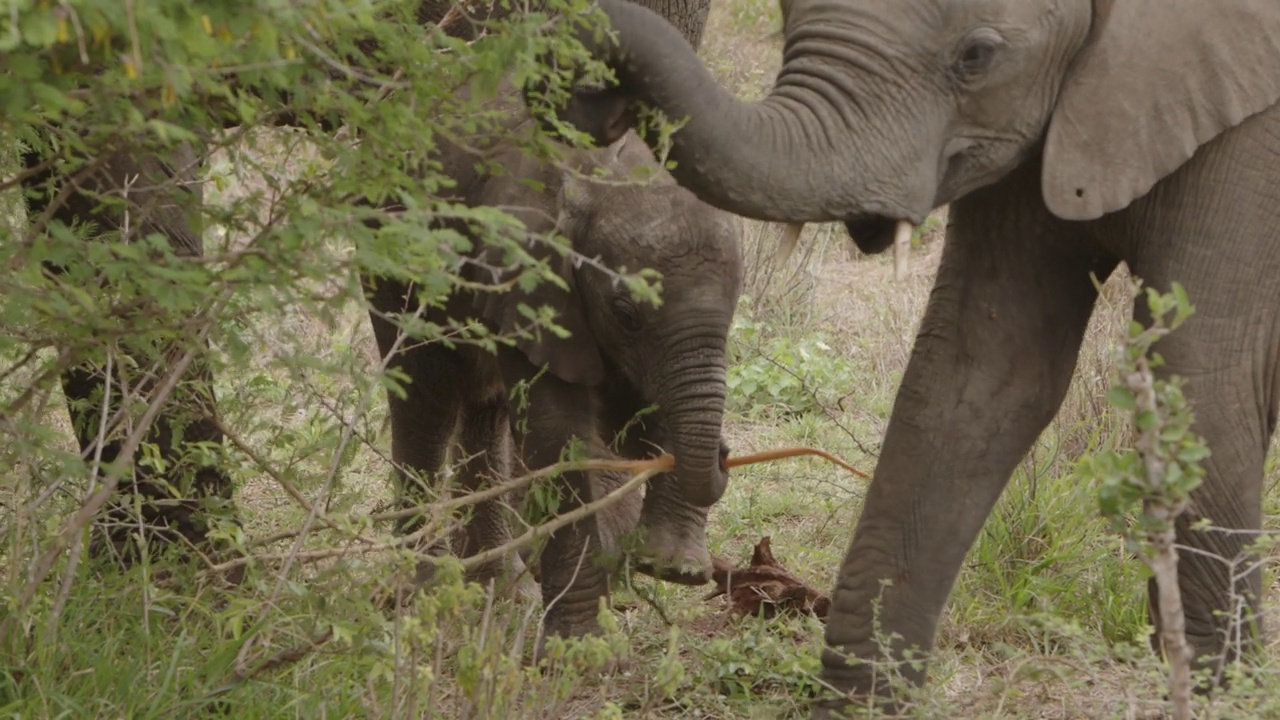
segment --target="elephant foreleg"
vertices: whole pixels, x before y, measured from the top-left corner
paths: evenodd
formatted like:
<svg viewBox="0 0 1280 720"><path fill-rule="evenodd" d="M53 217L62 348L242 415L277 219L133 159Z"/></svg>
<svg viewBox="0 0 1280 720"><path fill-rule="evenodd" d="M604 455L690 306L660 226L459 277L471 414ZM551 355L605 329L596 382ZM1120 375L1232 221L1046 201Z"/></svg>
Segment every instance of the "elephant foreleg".
<svg viewBox="0 0 1280 720"><path fill-rule="evenodd" d="M640 536L640 544L636 552L636 569L640 572L668 582L690 585L700 585L711 581L712 563L706 543L706 526L709 508L695 506L684 499L676 475L664 472L649 481L637 524ZM654 456L668 445L666 435L650 422L639 426L623 425L621 452L626 457L641 458Z"/></svg>
<svg viewBox="0 0 1280 720"><path fill-rule="evenodd" d="M607 457L596 427L598 398L582 387L567 383L548 373L540 375L523 354L514 349L500 348L499 360L507 387L524 386L523 399L513 408L512 427L518 454L525 466L531 469L542 468L560 461L568 449L574 447L585 457ZM609 595L609 573L599 558L602 546L598 520L593 514L558 530L549 537L539 559L540 577L544 607L543 636L575 637L600 633L597 615L600 601ZM569 512L594 499L596 482L588 472L566 472L557 480L559 514Z"/></svg>
<svg viewBox="0 0 1280 720"><path fill-rule="evenodd" d="M412 511L439 499L439 475L447 458L449 444L456 430L464 399L462 389L468 379L467 363L460 350L437 344L423 344L411 339L400 340L401 331L394 319L395 313L412 312L410 287L383 279L362 278L371 305L370 316L375 337L381 356L390 358L388 366L402 372L408 379L401 394L388 392L391 433L391 453L395 468L397 503L402 511ZM427 528L428 516L409 512L396 521L395 531L404 535L427 532L417 543L418 550L427 555L441 556L449 551L447 541ZM433 564L422 561L417 570L415 584L426 582L432 575Z"/></svg>
<svg viewBox="0 0 1280 720"><path fill-rule="evenodd" d="M615 504L599 512L596 516L601 548L600 554L607 567L616 568L628 550L626 543L629 535L636 529L641 511L642 499L638 490L631 492ZM632 478L629 474L614 472L603 472L593 475L593 496L597 499L605 497L625 484Z"/></svg>
<svg viewBox="0 0 1280 720"><path fill-rule="evenodd" d="M1065 394L1096 294L1090 273L1105 278L1116 263L1094 250L1078 230L1049 216L1041 207L1035 169L1023 171L952 206L952 219L938 276L897 397L876 471L852 542L840 569L826 634L823 677L835 687L862 696L886 694L885 673L896 672L915 684L924 680L924 664L902 662L931 650L936 626L964 558L1020 458L1051 419Z"/></svg>

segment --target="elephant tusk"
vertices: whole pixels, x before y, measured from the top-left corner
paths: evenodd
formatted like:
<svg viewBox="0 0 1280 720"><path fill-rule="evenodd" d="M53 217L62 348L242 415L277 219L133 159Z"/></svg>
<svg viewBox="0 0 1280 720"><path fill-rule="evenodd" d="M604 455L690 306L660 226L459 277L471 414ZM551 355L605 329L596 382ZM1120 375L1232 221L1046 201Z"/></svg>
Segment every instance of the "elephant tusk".
<svg viewBox="0 0 1280 720"><path fill-rule="evenodd" d="M897 224L893 243L894 255L895 280L901 282L906 278L908 267L908 261L914 227L910 221L900 219Z"/></svg>
<svg viewBox="0 0 1280 720"><path fill-rule="evenodd" d="M779 264L784 265L788 262L796 247L804 227L804 223L788 223L784 225L780 238L780 243L778 255Z"/></svg>

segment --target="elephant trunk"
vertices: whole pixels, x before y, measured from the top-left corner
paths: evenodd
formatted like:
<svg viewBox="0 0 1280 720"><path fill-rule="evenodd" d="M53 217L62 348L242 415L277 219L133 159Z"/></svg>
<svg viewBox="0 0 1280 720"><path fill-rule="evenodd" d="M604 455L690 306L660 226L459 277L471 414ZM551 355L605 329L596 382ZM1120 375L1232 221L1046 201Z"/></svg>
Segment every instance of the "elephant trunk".
<svg viewBox="0 0 1280 720"><path fill-rule="evenodd" d="M891 146L862 148L862 158L849 151L863 138L881 135L866 117L856 95L873 93L874 88L852 88L839 63L823 55L834 45L821 29L793 31L788 39L786 61L771 94L759 103L742 103L716 83L677 30L659 16L627 0L599 0L619 37L618 44L584 35L583 42L613 67L624 90L659 108L673 119L689 118L674 136L670 157L678 162L672 172L680 183L709 204L748 218L778 222L843 221L857 241L888 247L897 219L920 223L932 207L933 188L877 188L866 177L914 177L918 168L886 168L880 157Z"/></svg>
<svg viewBox="0 0 1280 720"><path fill-rule="evenodd" d="M726 390L726 380L724 360L724 340L720 339L718 347L709 348L704 344L697 350L688 352L666 365L667 370L661 382L663 389L658 395L659 411L668 430L671 451L675 457L675 474L685 500L695 506L708 507L718 501L727 487L727 471L723 465L721 437Z"/></svg>

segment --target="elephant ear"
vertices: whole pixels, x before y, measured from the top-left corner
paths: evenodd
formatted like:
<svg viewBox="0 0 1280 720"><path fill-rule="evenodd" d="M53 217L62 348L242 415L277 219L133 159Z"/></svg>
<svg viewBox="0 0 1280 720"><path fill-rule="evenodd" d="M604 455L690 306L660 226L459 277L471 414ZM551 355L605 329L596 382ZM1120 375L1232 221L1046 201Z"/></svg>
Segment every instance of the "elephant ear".
<svg viewBox="0 0 1280 720"><path fill-rule="evenodd" d="M540 282L533 290L526 292L514 289L503 293L480 293L481 315L503 335L515 337L515 345L536 367L546 366L549 372L561 380L578 385L597 385L604 380L603 362L585 312L582 299L575 282L573 263L569 257L559 256L548 259L567 286L567 290L547 280ZM555 313L554 323L570 333L568 337L561 337L546 328L535 326L519 308L522 303L535 310L544 306L552 308Z"/></svg>
<svg viewBox="0 0 1280 720"><path fill-rule="evenodd" d="M594 213L603 208L608 212L620 212L611 202L626 202L626 195L618 189L633 184L651 187L676 184L674 178L663 171L649 147L633 132L629 132L613 143L579 156L561 176L561 186L557 201L557 228L568 238L583 238L584 252L591 253L590 224Z"/></svg>
<svg viewBox="0 0 1280 720"><path fill-rule="evenodd" d="M1199 146L1276 102L1280 95L1280 3L1276 0L1094 0L1094 22L1090 39L1065 79L1048 130L1044 152L1043 189L1045 203L1053 213L1067 220L1089 220L1126 207L1193 156Z"/></svg>

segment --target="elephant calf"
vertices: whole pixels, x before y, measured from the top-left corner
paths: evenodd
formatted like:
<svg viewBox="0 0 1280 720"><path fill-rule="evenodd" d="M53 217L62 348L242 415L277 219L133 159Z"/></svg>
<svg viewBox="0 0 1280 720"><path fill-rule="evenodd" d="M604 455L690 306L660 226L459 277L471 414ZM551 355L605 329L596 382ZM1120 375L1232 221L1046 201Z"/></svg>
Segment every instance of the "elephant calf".
<svg viewBox="0 0 1280 720"><path fill-rule="evenodd" d="M588 517L553 534L539 558L547 634L574 636L595 632L598 600L608 592L608 573L595 556L638 522L642 532L636 567L656 577L692 585L709 581L711 568L704 535L707 508L724 489L726 475L721 430L724 403L727 335L741 287L742 263L735 218L702 203L671 180L638 137L630 133L608 148L573 153L568 162L585 170L579 176L508 146L488 151L486 167L503 168L503 174L483 172L474 153L445 147L441 159L446 173L456 181L456 198L467 205L505 207L526 225L528 250L557 271L568 291L545 281L530 292L455 291L443 308L426 310L426 320L438 323L478 317L493 331L516 340L492 353L466 344L409 343L396 350L397 315L417 310L414 288L382 278L366 278L375 335L383 356L395 351L391 364L410 379L403 397L391 395L392 456L399 467L401 498L406 508L418 504L439 473L454 437L464 458L459 485L467 490L511 474L511 455L527 468L540 468L559 461L570 442L577 442L589 457L643 458L670 451L677 459L676 472L652 479L641 501L624 503L602 518ZM463 555L497 545L510 535L500 503L477 505L468 524ZM603 487L617 487L618 477L600 473L568 473L560 480L561 513L590 500ZM636 301L609 269L636 271L649 266L662 274L661 306ZM495 280L489 268L505 267L502 251L476 240L472 279L481 284ZM567 338L531 328L519 305L554 307L557 324L571 333ZM582 262L558 254L538 238L554 230L567 237ZM520 416L509 399L516 386L522 386ZM401 522L402 533L421 527L421 518ZM635 173L652 177L644 184L621 182ZM612 180L598 181L584 177L601 168ZM499 574L501 566L479 570L480 580ZM529 130L532 124L523 120L515 130Z"/></svg>

